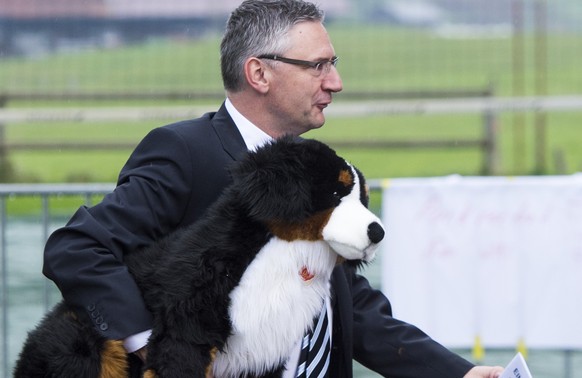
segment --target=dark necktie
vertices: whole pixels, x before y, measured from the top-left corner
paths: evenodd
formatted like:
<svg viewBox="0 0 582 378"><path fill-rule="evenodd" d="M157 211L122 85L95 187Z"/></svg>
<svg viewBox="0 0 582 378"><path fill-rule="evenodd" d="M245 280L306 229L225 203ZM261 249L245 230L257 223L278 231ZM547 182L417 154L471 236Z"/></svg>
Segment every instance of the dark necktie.
<svg viewBox="0 0 582 378"><path fill-rule="evenodd" d="M330 350L331 344L328 321L327 306L324 302L319 318L316 318L316 323L314 329L310 331L304 336L296 376L299 378L320 378L327 377L327 373L330 359Z"/></svg>

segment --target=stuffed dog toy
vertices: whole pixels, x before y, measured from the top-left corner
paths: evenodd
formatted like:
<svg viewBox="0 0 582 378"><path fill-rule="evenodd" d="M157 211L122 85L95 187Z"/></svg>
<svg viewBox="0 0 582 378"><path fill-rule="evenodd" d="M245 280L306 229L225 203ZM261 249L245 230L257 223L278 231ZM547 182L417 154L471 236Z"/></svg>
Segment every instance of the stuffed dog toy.
<svg viewBox="0 0 582 378"><path fill-rule="evenodd" d="M141 290L146 303L155 319L148 345L148 359L144 377L280 377L287 359L321 310L323 299L330 295L329 279L336 264L342 263L359 265L370 261L385 233L380 221L368 208L368 192L362 174L322 142L284 137L250 153L231 170L233 181L201 220L189 227L171 234L149 248L129 254L125 261ZM15 378L53 377L57 378L128 377L127 356L121 341L103 339L90 322L61 301L29 334L15 368Z"/></svg>

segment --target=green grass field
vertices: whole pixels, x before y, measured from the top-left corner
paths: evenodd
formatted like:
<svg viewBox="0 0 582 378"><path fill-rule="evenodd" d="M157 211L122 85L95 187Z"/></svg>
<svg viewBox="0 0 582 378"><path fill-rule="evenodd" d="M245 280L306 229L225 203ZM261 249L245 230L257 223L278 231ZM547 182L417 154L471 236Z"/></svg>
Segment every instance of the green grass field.
<svg viewBox="0 0 582 378"><path fill-rule="evenodd" d="M512 95L511 38L455 39L441 38L425 31L374 26L329 24L328 28L340 59L339 69L344 81L344 94L353 91L387 91L473 88L478 89L492 86L499 97ZM217 33L198 40L154 40L142 45L107 50L71 52L31 59L7 58L0 60L0 92L142 92L177 91L188 92L221 91L218 50L219 38ZM405 115L346 118L329 118L324 127L306 135L329 142L348 140L376 140L455 139L478 138L482 132L481 114L467 115L410 116ZM467 148L446 149L338 149L339 153L358 166L370 178L481 174L483 156L479 150ZM12 151L6 156L13 172L12 182L112 182L130 153L129 149L94 151ZM154 122L102 123L50 123L4 124L5 142L67 142L77 141L137 143L152 128L163 124ZM567 174L582 169L582 151L577 147L582 135L582 112L562 113L548 113L545 174ZM549 35L548 40L548 93L557 95L582 93L582 75L578 60L582 39L580 35ZM524 130L516 132L511 114L501 114L498 119L500 151L500 175L522 175L534 173L534 123L532 114L526 114ZM8 107L40 107L185 105L189 101L100 101L90 102L73 101L9 102ZM523 72L525 95L535 95L535 63L531 58L534 47L534 37L526 36L526 64ZM219 107L219 101L207 101L210 110ZM332 106L341 106L342 98L340 93Z"/></svg>
<svg viewBox="0 0 582 378"><path fill-rule="evenodd" d="M330 23L328 29L340 60L339 67L347 91L467 88L481 88L491 84L499 95L512 95L512 38L444 38L422 29L403 29L380 25L344 24ZM163 90L186 91L221 91L218 49L220 38L217 33L197 40L152 40L146 44L107 50L71 52L32 59L5 58L0 61L0 91L158 91ZM582 36L573 34L549 34L547 43L548 94L580 93L582 89L582 76L578 58L582 44ZM525 94L535 94L535 37L528 34L524 40L524 69L518 73L524 78Z"/></svg>

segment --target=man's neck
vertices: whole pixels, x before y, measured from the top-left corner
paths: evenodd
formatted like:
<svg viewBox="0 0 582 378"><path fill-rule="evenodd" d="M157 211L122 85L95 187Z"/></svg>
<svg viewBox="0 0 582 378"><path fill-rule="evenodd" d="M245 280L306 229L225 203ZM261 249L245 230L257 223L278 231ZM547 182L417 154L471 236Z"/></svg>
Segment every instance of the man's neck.
<svg viewBox="0 0 582 378"><path fill-rule="evenodd" d="M228 97L225 102L226 108L238 129L248 149L252 151L273 139L270 135L266 133L241 113L237 107L232 102Z"/></svg>

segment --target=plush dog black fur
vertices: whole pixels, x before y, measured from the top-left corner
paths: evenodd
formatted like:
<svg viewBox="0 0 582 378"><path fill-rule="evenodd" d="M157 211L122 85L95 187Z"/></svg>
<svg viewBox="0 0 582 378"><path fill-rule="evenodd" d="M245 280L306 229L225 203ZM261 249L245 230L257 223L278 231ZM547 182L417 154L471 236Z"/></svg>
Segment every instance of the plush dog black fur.
<svg viewBox="0 0 582 378"><path fill-rule="evenodd" d="M371 260L385 233L378 218L367 209L368 194L362 174L322 142L284 137L250 154L232 168L233 181L203 219L188 228L175 232L149 248L128 255L126 261L154 318L153 330L148 345L148 361L144 377L202 377L211 372L216 377L280 377L286 360L321 308L325 296L329 295L329 279L334 266L339 263L360 264ZM127 377L127 356L120 341L104 340L84 314L77 314L64 303L59 303L28 336L15 369L15 378L45 377Z"/></svg>

